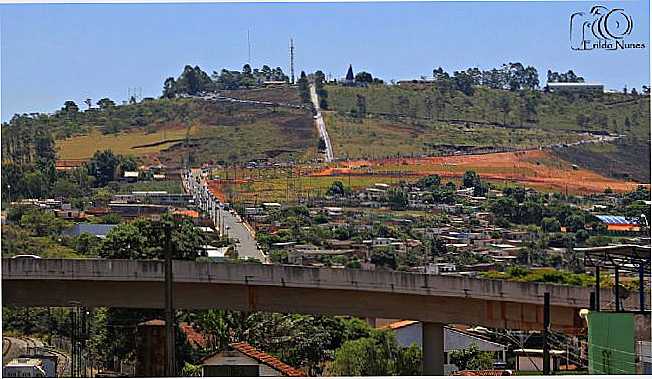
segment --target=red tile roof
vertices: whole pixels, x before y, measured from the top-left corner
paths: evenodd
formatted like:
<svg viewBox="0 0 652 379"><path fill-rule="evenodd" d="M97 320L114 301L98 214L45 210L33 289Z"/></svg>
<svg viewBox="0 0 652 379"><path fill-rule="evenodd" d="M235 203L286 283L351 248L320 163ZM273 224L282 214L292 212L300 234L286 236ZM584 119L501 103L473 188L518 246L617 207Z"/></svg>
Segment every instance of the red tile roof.
<svg viewBox="0 0 652 379"><path fill-rule="evenodd" d="M402 320L400 321L394 322L383 327L380 329L388 329L393 330L398 329L415 324L419 322L420 321L406 320Z"/></svg>
<svg viewBox="0 0 652 379"><path fill-rule="evenodd" d="M246 342L240 342L229 344L232 348L252 358L273 368L281 373L285 376L308 376L301 370L290 366L284 363L277 358L263 352L257 350Z"/></svg>
<svg viewBox="0 0 652 379"><path fill-rule="evenodd" d="M176 210L172 213L176 215L181 215L186 216L192 218L199 218L200 215L198 211L192 210L188 210L185 209L181 210Z"/></svg>
<svg viewBox="0 0 652 379"><path fill-rule="evenodd" d="M138 326L165 326L165 321L160 319L153 319L151 320L145 321L138 324Z"/></svg>
<svg viewBox="0 0 652 379"><path fill-rule="evenodd" d="M195 330L190 324L186 323L180 323L179 326L186 336L187 340L192 344L199 347L206 347L206 340L203 335Z"/></svg>
<svg viewBox="0 0 652 379"><path fill-rule="evenodd" d="M206 347L206 341L203 335L196 331L190 324L183 322L179 323L179 327L186 336L187 341L190 343L200 347ZM165 321L160 319L154 319L139 323L138 326L154 326L161 327L165 326Z"/></svg>

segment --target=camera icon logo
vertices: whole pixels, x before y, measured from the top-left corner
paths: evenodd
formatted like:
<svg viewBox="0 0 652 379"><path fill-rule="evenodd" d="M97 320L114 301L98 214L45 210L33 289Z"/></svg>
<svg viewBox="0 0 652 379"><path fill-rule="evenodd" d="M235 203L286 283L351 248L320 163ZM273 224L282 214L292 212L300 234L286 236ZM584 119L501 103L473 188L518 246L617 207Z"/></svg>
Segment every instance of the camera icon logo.
<svg viewBox="0 0 652 379"><path fill-rule="evenodd" d="M604 6L597 5L592 7L589 12L575 12L570 17L570 44L572 50L587 50L600 49L615 50L619 48L623 48L623 38L631 34L633 27L633 19L621 8L616 8L610 9Z"/></svg>

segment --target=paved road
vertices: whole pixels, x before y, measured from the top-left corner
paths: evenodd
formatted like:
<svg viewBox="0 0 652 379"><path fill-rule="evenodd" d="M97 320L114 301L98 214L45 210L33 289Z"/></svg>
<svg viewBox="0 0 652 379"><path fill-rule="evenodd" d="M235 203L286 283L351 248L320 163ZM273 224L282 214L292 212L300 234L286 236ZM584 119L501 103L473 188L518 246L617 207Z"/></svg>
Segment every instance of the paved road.
<svg viewBox="0 0 652 379"><path fill-rule="evenodd" d="M196 206L208 215L213 221L215 229L228 236L236 240L235 248L240 258L250 258L257 259L263 262L267 262L267 258L263 252L259 249L253 233L235 212L233 214L223 209L223 205L219 201L209 190L205 179L198 170L193 173L184 175L184 188L193 196ZM223 222L224 229L220 230Z"/></svg>
<svg viewBox="0 0 652 379"><path fill-rule="evenodd" d="M225 227L225 233L231 238L235 238L237 242L236 245L236 250L239 257L255 258L265 262L266 258L260 249L258 249L257 242L248 228L240 219L238 215L231 214L230 212L219 209L220 217L223 218Z"/></svg>
<svg viewBox="0 0 652 379"><path fill-rule="evenodd" d="M315 109L316 110L315 123L318 129L320 137L324 140L326 145L325 158L325 162L331 162L334 158L333 151L330 139L319 106L319 101L314 84L311 84L310 87L311 99Z"/></svg>

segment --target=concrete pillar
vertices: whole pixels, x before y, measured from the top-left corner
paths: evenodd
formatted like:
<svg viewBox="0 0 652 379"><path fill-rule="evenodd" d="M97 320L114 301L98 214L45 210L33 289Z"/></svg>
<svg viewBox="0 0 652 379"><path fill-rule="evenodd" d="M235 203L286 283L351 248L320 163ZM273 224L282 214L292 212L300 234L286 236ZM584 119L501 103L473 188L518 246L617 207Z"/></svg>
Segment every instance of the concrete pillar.
<svg viewBox="0 0 652 379"><path fill-rule="evenodd" d="M366 317L365 320L369 326L373 327L371 328L376 328L377 326L376 322L376 318L372 317Z"/></svg>
<svg viewBox="0 0 652 379"><path fill-rule="evenodd" d="M422 322L422 333L423 355L423 375L433 375L444 376L444 324L427 322Z"/></svg>

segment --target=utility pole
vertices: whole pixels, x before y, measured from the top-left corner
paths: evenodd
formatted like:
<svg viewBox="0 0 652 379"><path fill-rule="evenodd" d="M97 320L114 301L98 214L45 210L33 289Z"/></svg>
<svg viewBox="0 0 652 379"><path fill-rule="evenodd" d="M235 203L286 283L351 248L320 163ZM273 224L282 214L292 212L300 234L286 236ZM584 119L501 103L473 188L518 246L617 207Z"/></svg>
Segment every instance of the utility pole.
<svg viewBox="0 0 652 379"><path fill-rule="evenodd" d="M638 271L639 277L639 308L641 312L645 312L645 292L644 277L645 271L644 264L640 262L639 267L639 273Z"/></svg>
<svg viewBox="0 0 652 379"><path fill-rule="evenodd" d="M164 227L165 227L165 316L166 338L166 368L165 373L167 377L171 377L176 376L175 363L175 340L174 342L175 333L173 307L173 286L172 263L171 225L167 222Z"/></svg>
<svg viewBox="0 0 652 379"><path fill-rule="evenodd" d="M615 283L614 287L615 303L616 312L619 312L621 309L620 301L619 280L619 266L615 264L614 271Z"/></svg>
<svg viewBox="0 0 652 379"><path fill-rule="evenodd" d="M600 310L600 300L601 302L600 295L600 266L596 266L595 269L595 311L599 312Z"/></svg>
<svg viewBox="0 0 652 379"><path fill-rule="evenodd" d="M550 375L550 363L549 340L550 318L550 293L546 292L544 295L544 307L543 322L544 326L543 335L543 375Z"/></svg>
<svg viewBox="0 0 652 379"><path fill-rule="evenodd" d="M76 372L75 370L77 357L76 350L77 341L76 337L75 312L73 308L69 314L71 330L71 337L70 341L71 345L71 363L70 367L71 377L74 378L76 377Z"/></svg>

